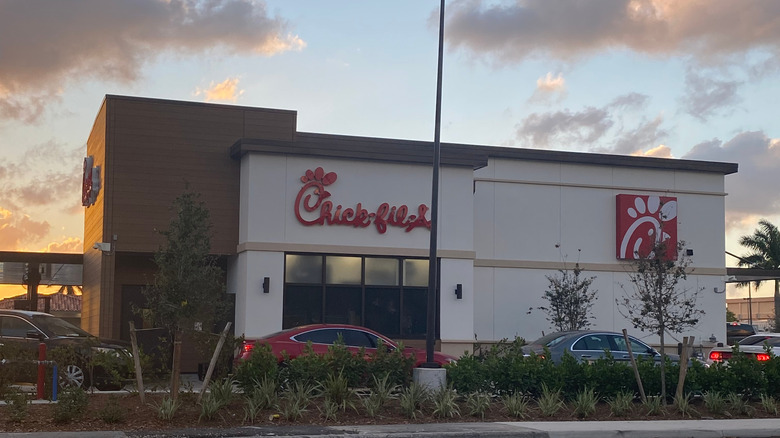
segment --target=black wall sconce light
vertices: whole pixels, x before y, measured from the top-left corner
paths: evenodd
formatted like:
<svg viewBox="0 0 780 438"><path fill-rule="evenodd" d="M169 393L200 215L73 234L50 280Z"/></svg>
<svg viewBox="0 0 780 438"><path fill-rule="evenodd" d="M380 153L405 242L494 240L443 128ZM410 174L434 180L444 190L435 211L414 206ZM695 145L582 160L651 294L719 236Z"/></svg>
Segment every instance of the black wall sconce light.
<svg viewBox="0 0 780 438"><path fill-rule="evenodd" d="M270 277L264 277L262 286L263 292L264 293L269 293L270 291Z"/></svg>
<svg viewBox="0 0 780 438"><path fill-rule="evenodd" d="M462 299L463 291L462 284L457 284L455 290L455 294L457 299Z"/></svg>
<svg viewBox="0 0 780 438"><path fill-rule="evenodd" d="M689 256L693 256L694 254L694 250L689 248L690 249L686 249L686 255Z"/></svg>

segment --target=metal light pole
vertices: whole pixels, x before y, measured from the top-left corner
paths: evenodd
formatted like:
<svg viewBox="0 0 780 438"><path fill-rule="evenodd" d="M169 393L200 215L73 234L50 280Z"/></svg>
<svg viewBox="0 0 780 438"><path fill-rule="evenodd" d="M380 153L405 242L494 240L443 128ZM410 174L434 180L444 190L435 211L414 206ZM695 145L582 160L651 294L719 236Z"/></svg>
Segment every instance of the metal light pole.
<svg viewBox="0 0 780 438"><path fill-rule="evenodd" d="M445 0L441 0L440 9L438 59L437 87L436 94L435 126L433 150L433 167L432 186L429 266L427 312L426 355L426 363L422 366L433 368L438 366L434 361L434 356L436 309L436 293L438 286L437 238L440 158L441 100L444 33L444 16Z"/></svg>

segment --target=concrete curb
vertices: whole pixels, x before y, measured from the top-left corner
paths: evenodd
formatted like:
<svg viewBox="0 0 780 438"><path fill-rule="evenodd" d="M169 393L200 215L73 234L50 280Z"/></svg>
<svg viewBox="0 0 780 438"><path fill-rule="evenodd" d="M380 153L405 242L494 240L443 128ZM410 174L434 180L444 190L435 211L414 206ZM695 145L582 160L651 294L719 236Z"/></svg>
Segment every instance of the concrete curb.
<svg viewBox="0 0 780 438"><path fill-rule="evenodd" d="M335 426L250 426L227 429L195 428L159 431L100 431L78 432L18 433L0 433L1 438L119 438L228 437L351 438L504 438L512 437L525 438L608 438L693 437L697 438L722 437L780 437L780 419L632 421L600 421L530 422L402 424L385 425Z"/></svg>

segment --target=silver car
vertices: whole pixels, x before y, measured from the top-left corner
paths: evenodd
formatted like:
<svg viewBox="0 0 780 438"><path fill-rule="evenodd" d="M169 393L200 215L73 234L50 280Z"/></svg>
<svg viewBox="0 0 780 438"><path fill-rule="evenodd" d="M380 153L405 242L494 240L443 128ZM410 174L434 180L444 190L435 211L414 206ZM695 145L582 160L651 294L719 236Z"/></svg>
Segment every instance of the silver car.
<svg viewBox="0 0 780 438"><path fill-rule="evenodd" d="M568 353L580 362L589 362L597 360L606 356L606 352L610 353L615 360L622 361L629 361L629 355L625 339L622 333L603 331L572 331L568 332L556 332L544 336L523 347L523 351L528 354L545 355L545 346L549 352L554 363L560 363L565 353ZM643 357L649 359L660 360L661 355L653 348L636 338L629 336L631 350L635 358ZM679 361L679 355L666 355L673 361Z"/></svg>

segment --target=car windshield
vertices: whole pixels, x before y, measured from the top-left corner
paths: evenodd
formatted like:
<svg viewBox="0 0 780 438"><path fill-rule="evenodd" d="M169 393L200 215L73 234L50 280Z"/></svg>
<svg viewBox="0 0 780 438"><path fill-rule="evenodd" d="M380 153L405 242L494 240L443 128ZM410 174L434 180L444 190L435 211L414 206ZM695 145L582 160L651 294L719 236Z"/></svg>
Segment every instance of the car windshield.
<svg viewBox="0 0 780 438"><path fill-rule="evenodd" d="M36 315L32 317L34 324L43 329L49 336L64 337L92 337L89 333L59 318L46 315Z"/></svg>

